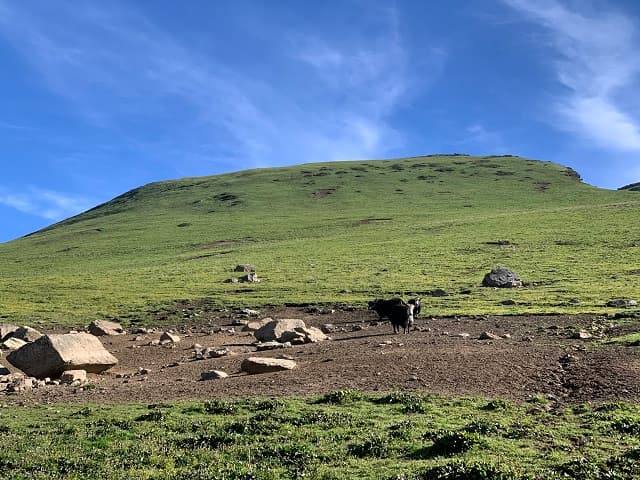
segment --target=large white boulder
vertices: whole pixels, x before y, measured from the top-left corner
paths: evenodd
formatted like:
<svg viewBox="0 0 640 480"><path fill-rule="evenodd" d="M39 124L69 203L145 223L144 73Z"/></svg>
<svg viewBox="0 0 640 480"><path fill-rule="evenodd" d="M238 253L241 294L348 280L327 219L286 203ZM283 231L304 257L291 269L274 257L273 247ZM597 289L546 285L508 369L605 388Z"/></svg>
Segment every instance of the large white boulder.
<svg viewBox="0 0 640 480"><path fill-rule="evenodd" d="M17 368L29 375L38 378L57 378L66 370L84 370L91 373L99 373L108 369L117 364L118 360L106 350L98 338L90 334L84 333L76 334L56 334L46 335L14 351L7 356L7 360Z"/></svg>

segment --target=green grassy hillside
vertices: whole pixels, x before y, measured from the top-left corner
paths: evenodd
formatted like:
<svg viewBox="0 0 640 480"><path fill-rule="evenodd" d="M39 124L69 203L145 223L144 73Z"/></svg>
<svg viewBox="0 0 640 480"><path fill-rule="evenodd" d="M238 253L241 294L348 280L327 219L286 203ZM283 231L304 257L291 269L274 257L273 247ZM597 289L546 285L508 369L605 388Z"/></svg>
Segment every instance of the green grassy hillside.
<svg viewBox="0 0 640 480"><path fill-rule="evenodd" d="M637 192L601 190L581 183L573 171L556 164L511 157L431 156L407 159L310 164L285 168L252 170L223 175L154 183L135 189L89 211L18 240L0 245L0 316L12 321L42 321L48 324L83 324L97 317L136 317L174 300L207 298L214 304L252 306L289 303L345 303L363 305L366 300L381 295L423 293L442 287L451 295L426 300L427 315L535 312L604 312L607 299L640 296L638 254L640 247L640 196ZM479 287L485 273L498 264L517 270L528 287L505 291ZM231 270L237 263L255 264L261 284L224 283L224 279L241 276ZM517 305L503 306L500 301L513 298ZM496 245L497 240L508 240L510 245Z"/></svg>

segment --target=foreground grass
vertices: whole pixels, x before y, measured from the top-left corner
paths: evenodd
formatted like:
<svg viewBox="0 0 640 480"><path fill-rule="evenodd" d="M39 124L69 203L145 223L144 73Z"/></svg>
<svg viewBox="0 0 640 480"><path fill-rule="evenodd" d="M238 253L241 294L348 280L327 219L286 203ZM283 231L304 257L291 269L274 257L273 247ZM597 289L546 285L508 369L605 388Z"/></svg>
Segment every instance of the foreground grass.
<svg viewBox="0 0 640 480"><path fill-rule="evenodd" d="M640 406L617 403L595 406L581 405L552 410L539 395L533 402L519 406L502 400L458 399L402 393L367 395L348 390L308 399L252 399L152 405L13 407L0 409L0 478L7 479L272 479L308 478L313 479L447 479L510 480L532 478L593 480L605 478L622 480L640 478Z"/></svg>
<svg viewBox="0 0 640 480"><path fill-rule="evenodd" d="M451 295L428 299L425 306L429 315L477 314L615 312L604 305L612 298L640 296L637 256L640 245L640 194L630 191L608 191L582 184L561 165L512 157L432 156L408 159L315 164L154 183L125 194L97 208L28 237L0 245L0 320L78 327L96 318L138 318L177 299L209 299L221 306L237 305L255 307L288 303L364 304L374 296L424 294L441 287ZM518 271L528 287L509 292L479 287L485 273L500 264ZM237 263L253 263L263 281L259 284L224 283ZM507 307L500 302L511 297L516 303Z"/></svg>

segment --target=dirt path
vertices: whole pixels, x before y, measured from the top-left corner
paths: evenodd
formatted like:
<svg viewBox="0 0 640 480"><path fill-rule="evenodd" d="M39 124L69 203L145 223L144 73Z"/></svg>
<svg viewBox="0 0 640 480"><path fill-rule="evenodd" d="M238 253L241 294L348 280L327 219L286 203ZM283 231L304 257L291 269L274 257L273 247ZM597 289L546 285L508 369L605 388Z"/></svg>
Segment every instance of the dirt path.
<svg viewBox="0 0 640 480"><path fill-rule="evenodd" d="M610 327L605 319L592 316L533 316L418 319L415 330L408 335L393 335L387 322L375 325L376 315L368 311L337 312L330 314L306 313L303 308L282 308L261 311L260 317L285 318L301 318L309 325L318 327L329 322L339 328L330 341L267 352L255 352L253 335L234 326L237 333L231 333L232 323L239 316L228 313L214 314L198 325L177 328L182 339L174 348L149 344L160 337L161 330L150 334L101 337L104 344L120 361L118 365L102 375L89 375L93 388L85 390L69 386L48 386L25 394L0 396L0 404L23 404L73 402L109 403L202 400L215 397L280 396L319 394L345 389L385 392L398 389L458 396L478 396L523 401L532 395L545 394L561 403L594 402L617 400L640 401L640 347L603 344L600 339L578 340L571 338L571 333L582 328ZM240 371L240 361L249 356L278 356L284 354L294 359L299 366L291 371L248 376ZM192 347L195 343L208 347L226 347L232 354L216 359L194 360ZM224 370L231 375L227 379L200 381L200 373L212 369ZM494 340L478 340L483 331L511 337ZM640 321L637 325L627 324L626 329L640 331ZM610 330L607 335L618 335L620 331ZM148 369L148 373L140 374L139 368Z"/></svg>

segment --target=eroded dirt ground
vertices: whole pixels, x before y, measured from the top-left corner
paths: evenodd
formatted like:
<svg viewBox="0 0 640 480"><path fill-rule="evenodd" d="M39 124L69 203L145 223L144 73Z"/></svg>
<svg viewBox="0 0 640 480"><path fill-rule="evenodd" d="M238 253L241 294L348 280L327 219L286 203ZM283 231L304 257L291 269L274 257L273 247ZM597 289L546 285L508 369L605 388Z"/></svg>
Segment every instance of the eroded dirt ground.
<svg viewBox="0 0 640 480"><path fill-rule="evenodd" d="M255 352L253 334L233 325L242 316L229 312L221 312L197 323L175 326L182 340L173 347L148 344L161 336L161 328L153 333L100 337L107 349L119 359L119 364L103 374L89 375L90 389L69 386L48 386L22 394L0 395L0 404L40 404L64 402L118 403L127 402L161 402L181 400L204 400L216 397L281 396L321 394L346 389L374 392L401 390L462 396L476 396L524 401L532 395L543 394L560 403L600 402L613 400L640 401L640 346L605 344L605 339L629 332L640 331L640 321L625 320L622 326L614 327L609 319L593 316L525 316L458 318L419 318L409 335L393 335L389 322L377 323L377 314L365 310L341 311L325 314L311 313L302 308L282 308L262 310L258 318L301 318L309 325L319 327L330 322L341 331L331 334L332 340L280 350ZM298 362L295 370L266 374L248 375L240 371L241 360L249 356L276 356L285 355ZM193 344L209 347L226 347L231 354L220 358L194 360ZM200 381L201 372L213 369L226 371L230 378ZM587 340L572 339L572 333L581 329L591 331L596 336ZM511 337L492 340L478 340L480 334L486 331ZM0 362L12 371L17 371L3 358ZM148 373L140 374L139 368L147 369Z"/></svg>

